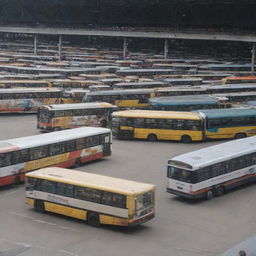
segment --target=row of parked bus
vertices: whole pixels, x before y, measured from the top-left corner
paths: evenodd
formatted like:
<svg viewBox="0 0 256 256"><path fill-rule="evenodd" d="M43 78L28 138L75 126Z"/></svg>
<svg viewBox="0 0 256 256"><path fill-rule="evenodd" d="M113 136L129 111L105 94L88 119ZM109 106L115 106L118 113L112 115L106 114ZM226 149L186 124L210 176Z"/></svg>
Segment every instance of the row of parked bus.
<svg viewBox="0 0 256 256"><path fill-rule="evenodd" d="M72 129L45 134L6 140L0 142L0 167L1 171L0 176L0 186L11 184L18 184L25 181L26 175L26 203L40 212L53 212L80 219L85 220L91 225L98 226L101 224L107 224L125 226L131 226L141 224L153 218L155 213L155 186L150 184L141 183L132 181L66 169L62 167L77 167L84 163L105 157L111 156L112 135L110 129L104 128L83 127L83 128Z"/></svg>
<svg viewBox="0 0 256 256"><path fill-rule="evenodd" d="M100 102L96 103L63 104L44 106L39 109L37 117L37 127L41 130L46 132L85 126L110 127L117 138L124 139L147 139L151 141L158 140L169 140L180 141L187 143L194 141L201 141L209 139L227 139L248 137L256 134L256 108L250 108L209 109L204 109L187 112L185 111L166 111L144 110L129 110L117 111L117 107L108 103Z"/></svg>
<svg viewBox="0 0 256 256"><path fill-rule="evenodd" d="M143 108L159 110L177 110L186 111L198 109L221 108L230 108L232 103L244 103L248 101L256 100L256 85L245 84L243 85L210 86L192 88L188 87L144 89L124 90L98 91L92 92L82 89L63 90L58 88L31 88L1 89L0 92L0 112L15 112L17 113L36 112L40 106L50 104L70 103L93 102L106 102L115 105L120 108Z"/></svg>
<svg viewBox="0 0 256 256"><path fill-rule="evenodd" d="M1 141L0 165L1 169L0 185L16 183L26 180L26 203L40 212L52 212L80 219L85 220L91 225L96 226L103 224L130 226L141 224L153 218L155 214L155 185L146 184L89 173L75 171L56 167L67 167L78 166L83 163L111 155L112 136L110 129L86 127L55 132L50 134L45 134ZM232 141L175 157L169 160L167 168L167 192L180 196L192 198L203 198L210 199L214 196L222 196L227 190L256 179L255 145L256 141L255 137ZM38 167L43 169L35 171Z"/></svg>

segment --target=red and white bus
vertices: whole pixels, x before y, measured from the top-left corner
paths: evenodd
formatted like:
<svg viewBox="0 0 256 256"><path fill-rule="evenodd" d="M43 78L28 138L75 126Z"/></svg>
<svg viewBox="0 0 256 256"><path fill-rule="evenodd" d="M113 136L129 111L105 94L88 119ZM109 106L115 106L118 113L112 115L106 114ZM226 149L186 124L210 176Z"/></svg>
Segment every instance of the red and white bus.
<svg viewBox="0 0 256 256"><path fill-rule="evenodd" d="M23 182L25 177L25 173L34 170L44 167L52 166L65 167L78 166L83 163L101 158L106 157L111 155L111 147L112 139L111 130L106 128L86 127L72 129L45 134L31 136L12 139L0 141L0 186Z"/></svg>

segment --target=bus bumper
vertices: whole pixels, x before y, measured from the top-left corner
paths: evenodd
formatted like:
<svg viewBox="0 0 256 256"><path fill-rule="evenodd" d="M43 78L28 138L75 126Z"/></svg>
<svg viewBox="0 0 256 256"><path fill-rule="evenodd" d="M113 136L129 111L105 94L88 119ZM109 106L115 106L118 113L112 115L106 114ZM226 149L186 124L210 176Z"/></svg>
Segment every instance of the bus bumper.
<svg viewBox="0 0 256 256"><path fill-rule="evenodd" d="M129 227L140 225L154 218L155 217L155 213L152 213L143 217L133 221L129 223L128 224Z"/></svg>
<svg viewBox="0 0 256 256"><path fill-rule="evenodd" d="M203 193L197 194L190 194L179 191L173 189L167 188L167 192L175 195L191 199L196 199L203 198L204 196L204 194Z"/></svg>

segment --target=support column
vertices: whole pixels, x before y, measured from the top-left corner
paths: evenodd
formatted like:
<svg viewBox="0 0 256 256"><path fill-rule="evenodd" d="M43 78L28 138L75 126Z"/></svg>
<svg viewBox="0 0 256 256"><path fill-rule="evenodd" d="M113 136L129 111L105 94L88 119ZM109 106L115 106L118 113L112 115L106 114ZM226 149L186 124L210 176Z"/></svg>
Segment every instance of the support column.
<svg viewBox="0 0 256 256"><path fill-rule="evenodd" d="M164 58L167 59L168 57L168 39L165 39L164 48Z"/></svg>
<svg viewBox="0 0 256 256"><path fill-rule="evenodd" d="M59 35L58 51L59 59L60 61L62 57L62 35Z"/></svg>
<svg viewBox="0 0 256 256"><path fill-rule="evenodd" d="M127 38L124 38L123 45L123 58L125 61L127 54Z"/></svg>
<svg viewBox="0 0 256 256"><path fill-rule="evenodd" d="M255 72L255 57L256 43L253 43L252 46L252 52L251 50L252 54L251 68L251 72L253 76Z"/></svg>
<svg viewBox="0 0 256 256"><path fill-rule="evenodd" d="M38 35L34 35L34 55L37 55L37 51L38 41Z"/></svg>

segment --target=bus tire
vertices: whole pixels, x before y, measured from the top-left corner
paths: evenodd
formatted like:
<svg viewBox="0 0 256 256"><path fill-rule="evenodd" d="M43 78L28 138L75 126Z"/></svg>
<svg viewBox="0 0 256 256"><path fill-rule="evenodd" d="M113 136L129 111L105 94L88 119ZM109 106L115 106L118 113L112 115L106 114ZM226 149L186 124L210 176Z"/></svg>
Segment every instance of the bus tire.
<svg viewBox="0 0 256 256"><path fill-rule="evenodd" d="M211 189L207 191L205 196L206 198L206 200L211 200L214 196L213 190Z"/></svg>
<svg viewBox="0 0 256 256"><path fill-rule="evenodd" d="M59 127L55 127L54 126L53 131L60 131L62 129Z"/></svg>
<svg viewBox="0 0 256 256"><path fill-rule="evenodd" d="M183 135L181 138L181 142L184 143L190 143L192 140L190 136L188 135Z"/></svg>
<svg viewBox="0 0 256 256"><path fill-rule="evenodd" d="M107 123L108 125L107 120L103 119L105 120L102 120L101 125L101 127L107 127Z"/></svg>
<svg viewBox="0 0 256 256"><path fill-rule="evenodd" d="M81 166L81 160L80 159L76 159L74 165L75 168L77 168Z"/></svg>
<svg viewBox="0 0 256 256"><path fill-rule="evenodd" d="M235 139L241 139L246 137L246 134L244 133L238 133L235 135Z"/></svg>
<svg viewBox="0 0 256 256"><path fill-rule="evenodd" d="M44 213L45 213L45 208L44 201L40 200L35 200L34 207L34 208L37 212Z"/></svg>
<svg viewBox="0 0 256 256"><path fill-rule="evenodd" d="M149 141L156 141L157 140L157 136L154 134L149 134L147 138Z"/></svg>
<svg viewBox="0 0 256 256"><path fill-rule="evenodd" d="M219 186L216 190L216 196L218 196L218 197L223 195L224 193L225 195L225 187L223 186Z"/></svg>
<svg viewBox="0 0 256 256"><path fill-rule="evenodd" d="M100 219L98 214L93 212L88 212L87 215L87 222L90 226L99 227L100 225Z"/></svg>
<svg viewBox="0 0 256 256"><path fill-rule="evenodd" d="M14 180L14 185L18 185L21 184L20 177L18 176L16 176Z"/></svg>

